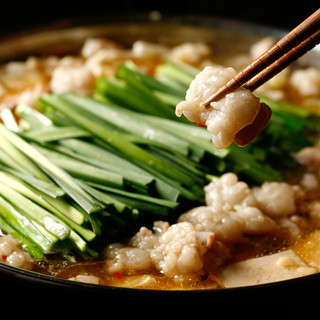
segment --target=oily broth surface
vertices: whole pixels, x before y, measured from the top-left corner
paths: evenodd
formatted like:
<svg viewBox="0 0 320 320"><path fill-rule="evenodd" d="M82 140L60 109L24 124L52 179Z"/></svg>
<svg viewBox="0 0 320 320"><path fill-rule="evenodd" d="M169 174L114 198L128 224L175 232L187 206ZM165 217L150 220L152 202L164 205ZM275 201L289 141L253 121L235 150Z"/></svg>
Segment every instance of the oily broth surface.
<svg viewBox="0 0 320 320"><path fill-rule="evenodd" d="M34 271L45 274L64 279L68 279L73 278L80 274L94 276L99 278L99 284L102 285L160 290L203 289L213 289L223 287L218 278L213 274L207 273L202 276L200 281L181 284L177 284L174 280L167 277L155 270L151 273L145 274L144 273L131 275L129 274L124 275L116 273L112 274L107 273L105 266L105 262L101 260L94 261L90 260L86 261L81 260L73 262L64 260L60 255L48 255L45 259L37 262ZM303 259L305 253L303 245L306 241L305 239L313 228L312 225L304 222L305 234L297 239L293 239L288 233L282 232L275 232L264 235L246 237L243 243L238 243L232 246L232 257L225 264L247 260L251 258L263 256L279 252L289 248L294 248L297 255Z"/></svg>
<svg viewBox="0 0 320 320"><path fill-rule="evenodd" d="M125 287L141 289L166 290L193 289L214 289L219 287L219 280L213 275L204 275L201 280L195 283L191 282L182 286L174 282L174 280L167 277L155 270L151 273L145 274L123 275L116 273L112 275L107 273L104 266L104 261L88 261L68 262L62 259L60 256L52 255L41 261L38 261L34 269L35 272L37 272L63 279L68 279L73 278L80 274L85 275L95 276L99 278L99 285L103 285L119 287Z"/></svg>

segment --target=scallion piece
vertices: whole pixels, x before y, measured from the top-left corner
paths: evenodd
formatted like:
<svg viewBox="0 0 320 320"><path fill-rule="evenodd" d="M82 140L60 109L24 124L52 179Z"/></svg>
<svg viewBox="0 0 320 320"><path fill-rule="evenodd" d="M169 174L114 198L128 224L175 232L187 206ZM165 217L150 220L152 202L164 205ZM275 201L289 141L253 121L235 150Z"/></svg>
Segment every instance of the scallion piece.
<svg viewBox="0 0 320 320"><path fill-rule="evenodd" d="M141 148L117 135L103 126L96 123L92 120L86 117L86 113L79 113L79 109L76 104L72 104L68 101L63 100L63 98L56 96L47 94L40 98L42 102L47 104L61 112L76 124L87 130L109 144L116 149L125 155L125 157L130 159L135 163L139 165L142 164L145 170L146 169L150 168L178 182L188 185L192 185L193 181L189 176L174 168L167 163L152 155Z"/></svg>
<svg viewBox="0 0 320 320"><path fill-rule="evenodd" d="M7 129L6 127L0 124L0 137L2 137L11 143L22 153L32 160L39 166L38 169L40 168L46 172L56 183L88 212L88 213L96 211L101 208L99 204L79 186L77 182L66 172L54 164L47 158L32 146L16 134Z"/></svg>
<svg viewBox="0 0 320 320"><path fill-rule="evenodd" d="M33 243L25 237L24 237L22 233L14 229L4 218L0 216L0 228L7 233L11 235L16 239L17 239L23 248L30 253L33 258L37 260L44 258L44 254L43 250L34 243Z"/></svg>
<svg viewBox="0 0 320 320"><path fill-rule="evenodd" d="M41 248L44 253L48 253L52 251L54 246L54 241L44 236L36 227L31 220L26 217L22 214L10 204L7 200L0 196L0 216L13 228L17 231L23 236L31 241Z"/></svg>

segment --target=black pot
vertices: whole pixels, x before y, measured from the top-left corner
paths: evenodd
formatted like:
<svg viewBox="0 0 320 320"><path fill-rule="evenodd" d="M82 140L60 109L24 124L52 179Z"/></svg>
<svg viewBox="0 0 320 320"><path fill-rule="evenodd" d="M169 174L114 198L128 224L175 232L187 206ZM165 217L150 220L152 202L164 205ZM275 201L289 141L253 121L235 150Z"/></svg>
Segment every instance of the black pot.
<svg viewBox="0 0 320 320"><path fill-rule="evenodd" d="M317 310L317 290L320 284L320 274L274 283L247 287L207 290L150 290L121 288L81 283L57 278L0 264L0 296L1 316L8 312L30 312L30 316L36 315L39 310L46 310L41 317L47 317L56 312L60 315L65 315L69 312L89 312L91 317L96 310L100 316L132 317L136 315L147 319L162 318L189 317L202 315L209 319L218 317L224 319L228 316L252 317L283 314L288 315L292 313L297 314L298 310L311 313ZM0 43L0 62L23 58L31 54L36 55L55 53L62 55L75 52L79 49L86 37L107 37L128 46L138 39L163 42L172 45L189 41L203 41L209 44L213 44L216 56L226 56L235 51L246 53L250 45L265 36L281 37L285 32L277 29L228 20L223 20L205 16L189 15L179 17L175 16L163 16L152 13L123 17L98 17L93 20L75 19L59 21L47 26L4 37ZM9 302L16 304L16 309L7 309ZM28 309L19 310L22 305Z"/></svg>

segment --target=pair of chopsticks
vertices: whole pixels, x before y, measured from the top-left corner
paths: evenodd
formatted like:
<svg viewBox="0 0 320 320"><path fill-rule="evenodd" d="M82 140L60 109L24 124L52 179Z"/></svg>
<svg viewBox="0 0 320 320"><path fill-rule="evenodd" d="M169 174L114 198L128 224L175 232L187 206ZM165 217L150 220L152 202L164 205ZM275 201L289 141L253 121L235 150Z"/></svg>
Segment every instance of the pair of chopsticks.
<svg viewBox="0 0 320 320"><path fill-rule="evenodd" d="M285 68L291 63L303 55L317 45L320 41L320 8L285 36L253 62L239 73L225 85L219 89L216 93L209 97L203 104L206 108L210 108L210 102L217 101L222 98L228 93L240 87L241 86L252 91L256 89L277 74Z"/></svg>

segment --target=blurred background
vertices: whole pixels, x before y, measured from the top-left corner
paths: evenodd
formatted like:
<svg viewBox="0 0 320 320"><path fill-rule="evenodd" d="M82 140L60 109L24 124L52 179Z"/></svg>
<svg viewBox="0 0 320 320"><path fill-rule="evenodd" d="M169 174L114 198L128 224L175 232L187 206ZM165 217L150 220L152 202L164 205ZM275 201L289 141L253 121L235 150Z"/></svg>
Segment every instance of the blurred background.
<svg viewBox="0 0 320 320"><path fill-rule="evenodd" d="M253 0L236 1L196 0L161 1L133 0L119 0L113 1L107 0L61 1L63 0L49 1L22 1L2 0L1 6L0 27L0 34L5 34L23 30L27 28L49 24L57 20L66 20L70 18L74 18L93 17L107 15L122 15L131 16L137 13L147 13L151 11L159 11L163 15L190 15L199 14L224 18L229 19L235 19L269 26L273 26L285 29L291 29L318 8L319 3L315 0L293 1L269 0L271 1Z"/></svg>

